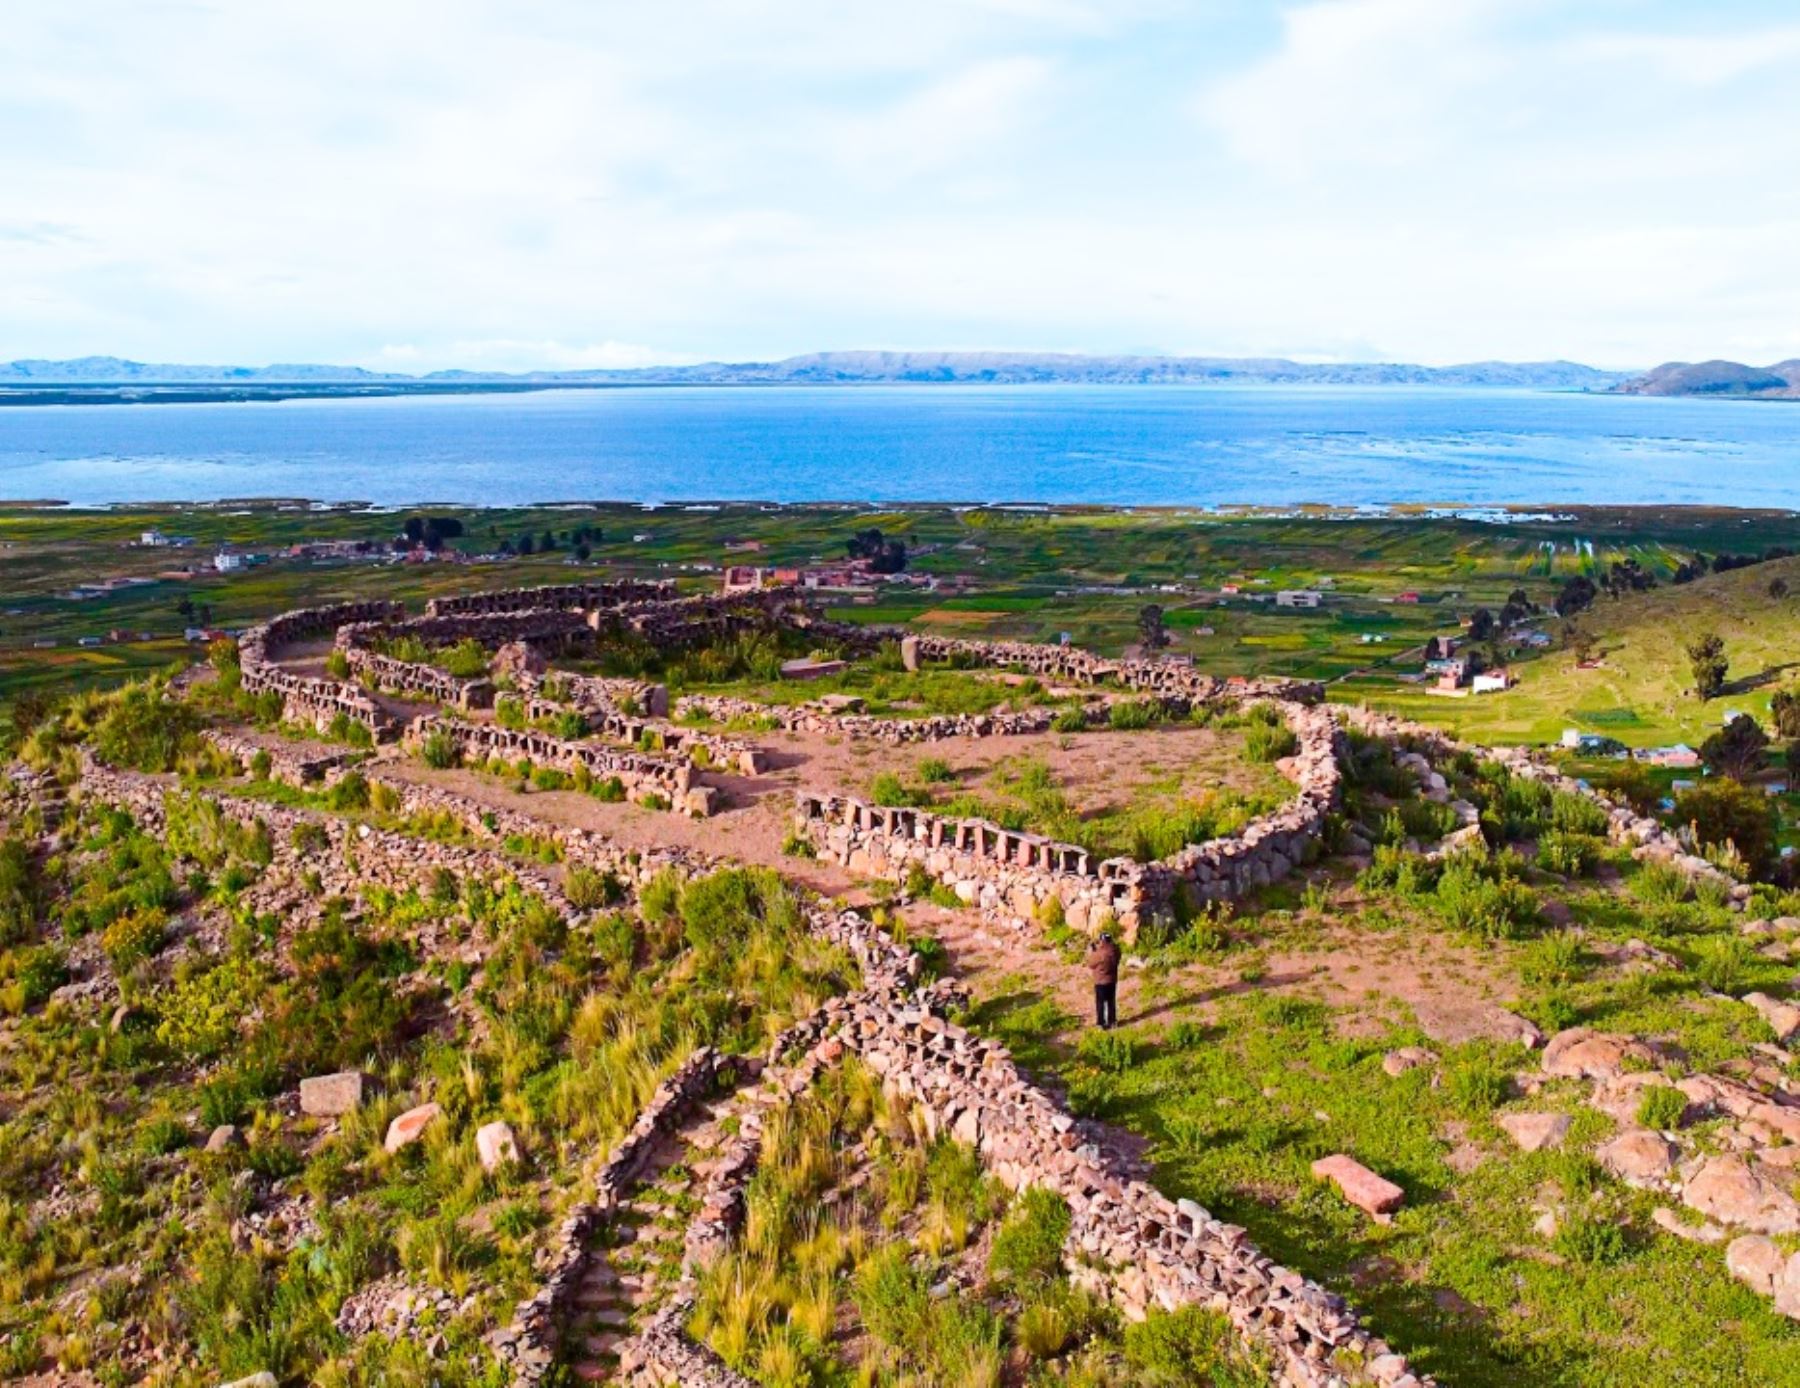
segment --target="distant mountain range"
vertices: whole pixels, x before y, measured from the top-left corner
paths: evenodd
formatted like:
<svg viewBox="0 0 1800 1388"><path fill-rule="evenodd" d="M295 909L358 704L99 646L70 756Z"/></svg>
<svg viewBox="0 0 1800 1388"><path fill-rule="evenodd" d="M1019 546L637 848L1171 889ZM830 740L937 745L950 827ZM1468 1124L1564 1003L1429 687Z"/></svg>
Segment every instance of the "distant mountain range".
<svg viewBox="0 0 1800 1388"><path fill-rule="evenodd" d="M1434 385L1604 391L1626 382L1631 373L1604 371L1571 362L1482 362L1445 367L1398 364L1310 364L1281 359L1149 356L1089 356L1045 353L840 351L809 354L773 362L711 363L685 366L508 373L441 371L418 376L325 365L209 366L140 363L111 356L61 361L23 360L0 364L0 389L67 400L91 391L119 399L194 398L266 398L278 395L547 388L556 386L762 384L963 383Z"/></svg>
<svg viewBox="0 0 1800 1388"><path fill-rule="evenodd" d="M1698 363L1667 363L1617 386L1620 393L1660 396L1705 396L1768 399L1800 399L1800 359L1790 359L1766 368L1760 368L1723 360L1714 360Z"/></svg>

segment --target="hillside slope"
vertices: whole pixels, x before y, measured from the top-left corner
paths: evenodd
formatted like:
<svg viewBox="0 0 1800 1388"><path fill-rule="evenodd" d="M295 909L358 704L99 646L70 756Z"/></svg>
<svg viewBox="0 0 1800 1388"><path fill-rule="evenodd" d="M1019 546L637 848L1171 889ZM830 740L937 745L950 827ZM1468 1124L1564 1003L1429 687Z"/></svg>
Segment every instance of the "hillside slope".
<svg viewBox="0 0 1800 1388"><path fill-rule="evenodd" d="M1694 745L1718 728L1728 709L1746 711L1767 723L1770 697L1776 689L1800 681L1800 557L1715 574L1684 586L1666 586L1615 601L1602 596L1578 623L1596 636L1601 659L1595 668L1581 669L1564 649L1514 666L1520 685L1504 693L1457 699L1369 685L1345 686L1339 694L1455 728L1466 736L1489 742L1554 742L1567 726L1604 734L1640 748L1682 739ZM1730 663L1726 694L1704 705L1693 696L1686 645L1708 630L1723 637ZM1770 596L1769 586L1779 576L1793 591L1781 600Z"/></svg>
<svg viewBox="0 0 1800 1388"><path fill-rule="evenodd" d="M1754 398L1800 398L1800 359L1791 359L1767 368L1760 368L1724 360L1714 360L1698 363L1669 362L1615 388L1620 393L1660 396L1720 396Z"/></svg>

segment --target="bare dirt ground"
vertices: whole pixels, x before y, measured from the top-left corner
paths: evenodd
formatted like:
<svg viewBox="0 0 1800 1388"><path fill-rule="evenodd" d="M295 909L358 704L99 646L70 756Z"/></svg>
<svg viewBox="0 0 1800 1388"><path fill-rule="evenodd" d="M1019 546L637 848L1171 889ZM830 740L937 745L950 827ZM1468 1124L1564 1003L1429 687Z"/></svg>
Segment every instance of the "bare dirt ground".
<svg viewBox="0 0 1800 1388"><path fill-rule="evenodd" d="M1130 732L1045 733L1010 737L962 738L898 747L847 738L785 733L756 734L754 742L770 751L777 779L800 788L866 796L874 777L885 770L916 786L921 762L942 761L956 773L956 782L940 788L952 794L964 789L990 790L1000 775L1026 761L1043 761L1071 803L1079 812L1096 813L1142 803L1147 795L1160 794L1168 798L1195 797L1209 790L1227 789L1247 794L1281 788L1285 784L1273 769L1246 760L1242 733L1190 726L1170 726Z"/></svg>
<svg viewBox="0 0 1800 1388"><path fill-rule="evenodd" d="M1294 945L1284 948L1279 923L1246 922L1245 930L1266 931L1267 945L1250 956L1234 950L1218 959L1163 969L1133 968L1130 958L1119 976L1118 1013L1120 1025L1169 1023L1184 1017L1205 1018L1226 999L1260 993L1307 998L1346 1010L1339 1026L1348 1034L1370 1034L1413 1021L1432 1039L1448 1045L1481 1037L1516 1039L1520 1021L1501 1005L1509 987L1504 975L1479 950L1436 931L1373 933L1354 926L1315 922L1293 931ZM1085 1025L1092 1020L1092 980L1080 958L1038 941L986 926L974 911L945 909L919 901L904 909L910 926L938 938L947 949L953 971L977 997L989 997L1026 992L1051 999Z"/></svg>

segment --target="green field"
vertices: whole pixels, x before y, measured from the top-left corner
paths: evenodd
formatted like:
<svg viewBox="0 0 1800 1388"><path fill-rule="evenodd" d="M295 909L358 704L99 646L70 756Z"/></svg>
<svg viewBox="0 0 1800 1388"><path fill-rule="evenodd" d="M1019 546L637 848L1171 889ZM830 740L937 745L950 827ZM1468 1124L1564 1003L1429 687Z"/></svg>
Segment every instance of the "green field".
<svg viewBox="0 0 1800 1388"><path fill-rule="evenodd" d="M1727 702L1760 713L1787 663L1788 606L1766 601L1767 581L1794 561L1743 569L1677 589L1665 581L1679 563L1700 556L1800 546L1800 519L1783 513L1671 508L1584 509L1501 520L1301 513L905 508L876 511L842 506L661 508L615 505L473 512L431 509L462 520L466 534L448 547L466 563L345 562L285 557L289 545L332 540L390 541L404 517L363 508L257 505L79 511L60 508L0 508L0 702L23 688L58 689L110 684L189 657L182 603L220 627L239 627L291 606L368 595L418 602L434 594L615 576L673 579L692 592L715 587L726 564L803 565L842 560L849 537L872 525L908 542L909 577L855 603L834 596L837 616L861 623L908 624L949 635L1073 642L1116 654L1138 642L1138 612L1149 602L1163 607L1172 652L1217 675L1286 675L1334 681L1334 697L1362 700L1489 738L1553 740L1566 725L1610 733L1636 746L1698 735L1722 713L1682 697L1681 635L1716 622L1732 654L1734 679L1753 682ZM1518 690L1477 700L1439 700L1394 679L1418 666L1417 647L1484 605L1495 611L1516 588L1547 605L1563 582L1629 558L1663 581L1652 592L1601 601L1585 620L1607 654L1600 669L1580 671L1558 650L1521 663ZM184 566L200 568L222 543L272 556L267 564L234 573L160 577ZM507 539L556 534L555 552L477 562ZM155 581L80 601L62 595L78 584L128 577ZM1289 586L1324 591L1318 610L1278 609L1272 595ZM195 539L190 549L142 549L134 539L149 526ZM598 528L586 562L572 558L570 531Z"/></svg>

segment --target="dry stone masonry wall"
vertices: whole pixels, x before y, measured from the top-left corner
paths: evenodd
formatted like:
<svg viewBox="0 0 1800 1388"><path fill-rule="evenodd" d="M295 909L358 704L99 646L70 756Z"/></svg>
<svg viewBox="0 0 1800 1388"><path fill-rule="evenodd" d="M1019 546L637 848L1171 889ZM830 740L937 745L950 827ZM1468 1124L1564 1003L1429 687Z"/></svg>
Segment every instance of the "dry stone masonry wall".
<svg viewBox="0 0 1800 1388"><path fill-rule="evenodd" d="M1341 790L1336 724L1327 708L1291 702L1279 705L1298 741L1297 751L1283 766L1298 789L1291 800L1230 836L1191 846L1155 864L1113 858L1095 864L1085 849L1037 835L1004 829L985 820L955 819L918 809L877 806L853 797L800 791L796 797L796 823L823 856L863 875L902 881L918 867L993 918L1023 929L1054 900L1068 925L1088 931L1113 921L1130 937L1148 920L1173 910L1179 901L1230 900L1282 878L1311 856Z"/></svg>

